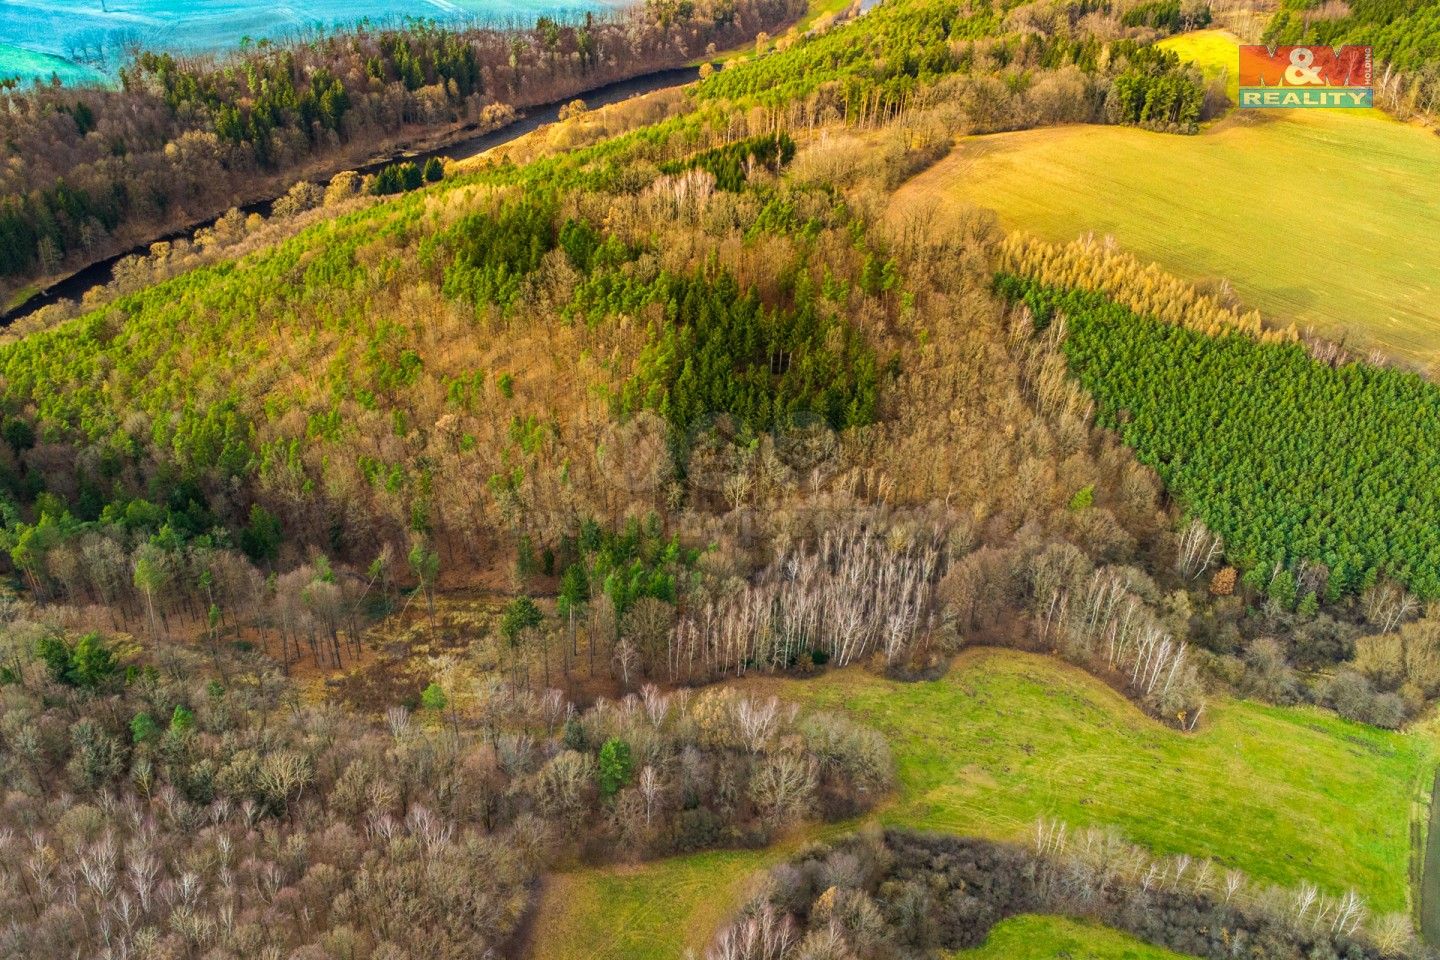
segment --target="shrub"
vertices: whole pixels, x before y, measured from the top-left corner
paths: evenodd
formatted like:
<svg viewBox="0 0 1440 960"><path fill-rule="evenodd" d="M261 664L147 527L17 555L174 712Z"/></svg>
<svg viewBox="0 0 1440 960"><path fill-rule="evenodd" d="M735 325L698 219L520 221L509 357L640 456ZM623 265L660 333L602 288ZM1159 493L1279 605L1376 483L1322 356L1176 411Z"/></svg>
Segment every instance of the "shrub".
<svg viewBox="0 0 1440 960"><path fill-rule="evenodd" d="M598 779L601 795L607 798L613 797L619 790L629 782L632 771L632 760L628 743L618 738L612 737L605 742L599 754L598 769Z"/></svg>
<svg viewBox="0 0 1440 960"><path fill-rule="evenodd" d="M430 682L421 693L421 703L424 708L436 713L443 711L447 705L448 701L443 689L435 682Z"/></svg>
<svg viewBox="0 0 1440 960"><path fill-rule="evenodd" d="M1376 723L1377 716L1388 708L1378 706L1376 693L1372 685L1362 674L1350 669L1341 669L1325 686L1324 699L1341 717L1363 723Z"/></svg>
<svg viewBox="0 0 1440 960"><path fill-rule="evenodd" d="M176 705L172 714L169 728L171 733L181 735L187 733L193 729L195 722L193 712L183 705Z"/></svg>

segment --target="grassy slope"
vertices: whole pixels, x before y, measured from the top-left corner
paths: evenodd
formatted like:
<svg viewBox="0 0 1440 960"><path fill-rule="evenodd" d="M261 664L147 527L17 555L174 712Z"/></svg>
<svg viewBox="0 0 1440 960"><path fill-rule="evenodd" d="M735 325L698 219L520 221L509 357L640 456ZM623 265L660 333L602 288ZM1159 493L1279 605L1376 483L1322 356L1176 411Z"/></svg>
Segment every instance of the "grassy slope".
<svg viewBox="0 0 1440 960"><path fill-rule="evenodd" d="M1160 851L1212 856L1264 880L1292 884L1308 878L1333 891L1355 886L1380 912L1406 908L1411 796L1431 757L1428 741L1352 725L1315 711L1278 709L1238 701L1213 703L1202 731L1187 737L1155 724L1102 683L1055 660L1001 651L976 651L962 658L942 681L902 685L856 669L806 681L763 680L754 685L815 707L848 709L886 733L895 751L900 781L899 797L881 815L886 823L1006 838L1024 836L1037 816L1059 817L1074 825L1111 824L1129 838ZM534 956L550 958L676 957L686 945L699 947L743 891L746 875L784 856L768 851L676 858L642 867L577 871L554 879L542 904Z"/></svg>
<svg viewBox="0 0 1440 960"><path fill-rule="evenodd" d="M6 43L0 43L0 77L19 77L25 85L36 79L47 84L53 75L58 74L63 83L114 86L114 81L102 73L89 67L54 56L29 50Z"/></svg>
<svg viewBox="0 0 1440 960"><path fill-rule="evenodd" d="M793 31L797 34L802 34L811 29L820 18L828 14L838 17L850 8L855 0L809 0L807 12L803 17L790 27L777 33L766 46L767 51L773 49L778 38ZM727 61L742 56L755 55L756 49L754 42L740 46L718 52L712 57L702 57L693 62L697 65L704 62Z"/></svg>
<svg viewBox="0 0 1440 960"><path fill-rule="evenodd" d="M985 944L977 948L952 954L953 960L1053 960L1058 957L1076 960L1180 960L1181 955L1149 945L1111 929L1058 917L1025 915L1006 920L995 926Z"/></svg>
<svg viewBox="0 0 1440 960"><path fill-rule="evenodd" d="M1282 322L1294 321L1335 336L1344 333L1421 364L1440 358L1440 305L1433 265L1440 261L1440 147L1432 133L1389 120L1375 111L1292 110L1239 113L1190 138L1117 127L1059 127L967 139L945 160L906 185L896 196L895 211L918 212L942 196L954 207L976 205L996 209L1004 226L1023 229L1053 240L1067 240L1088 232L1113 236L1125 247L1191 280L1227 277L1245 302ZM1235 62L1233 40L1213 30L1172 42L1211 71Z"/></svg>

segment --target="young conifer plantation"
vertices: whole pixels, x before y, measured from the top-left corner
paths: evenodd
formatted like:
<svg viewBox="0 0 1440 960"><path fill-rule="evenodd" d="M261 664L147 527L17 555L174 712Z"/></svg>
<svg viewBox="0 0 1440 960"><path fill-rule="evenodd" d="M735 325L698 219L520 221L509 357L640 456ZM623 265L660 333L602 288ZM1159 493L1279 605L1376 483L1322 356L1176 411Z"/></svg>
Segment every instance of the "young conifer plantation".
<svg viewBox="0 0 1440 960"><path fill-rule="evenodd" d="M961 142L1064 124L1125 125L1161 144L1251 121L1230 113L1224 84L1156 42L1258 13L1194 0L892 0L844 9L767 1L649 3L606 17L506 31L422 23L348 30L198 59L137 49L116 90L7 85L0 114L0 272L12 290L205 216L210 224L117 262L111 281L10 325L0 347L0 956L89 960L389 960L649 956L744 960L954 959L988 947L1039 960L1076 938L1087 954L1266 960L1421 960L1440 927L1440 843L1429 827L1440 675L1439 388L1429 375L1265 319L1223 285L1171 275L1094 236L1059 245L1003 230L990 210L895 212L894 192ZM1425 114L1435 59L1417 38L1425 13L1360 1L1346 9L1287 1L1264 13L1266 37L1374 39L1390 96ZM376 144L508 123L518 110L576 97L557 120L463 161L419 154L343 171ZM599 108L582 102L599 85L703 58L697 80ZM219 213L252 193L290 185L265 214Z"/></svg>

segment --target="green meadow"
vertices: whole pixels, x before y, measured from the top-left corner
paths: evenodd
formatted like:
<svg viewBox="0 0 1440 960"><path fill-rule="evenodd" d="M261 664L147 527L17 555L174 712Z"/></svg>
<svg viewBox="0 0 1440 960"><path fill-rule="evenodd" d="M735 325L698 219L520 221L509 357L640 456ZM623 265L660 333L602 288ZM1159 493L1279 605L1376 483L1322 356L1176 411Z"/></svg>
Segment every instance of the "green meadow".
<svg viewBox="0 0 1440 960"><path fill-rule="evenodd" d="M952 954L953 960L1056 960L1061 957L1076 960L1180 960L1181 955L1150 945L1108 928L1060 917L1025 915L1003 921L994 927L985 943L977 948Z"/></svg>
<svg viewBox="0 0 1440 960"><path fill-rule="evenodd" d="M1311 709L1288 709L1230 700L1212 701L1200 729L1189 736L1159 725L1097 679L1051 658L982 649L959 658L944 679L905 685L855 668L806 680L757 680L750 686L820 709L843 709L886 733L894 750L898 780L895 798L878 813L883 823L1008 839L1025 838L1038 817L1058 818L1075 827L1107 826L1156 851L1207 856L1262 880L1291 886L1307 879L1334 893L1354 887L1378 913L1408 909L1409 822L1434 758L1428 740L1359 726ZM538 956L564 958L676 957L687 947L700 948L739 899L752 873L781 860L807 837L796 837L777 850L705 854L628 867L577 870L549 880L536 926ZM1097 928L1074 924L1054 934L1089 938Z"/></svg>
<svg viewBox="0 0 1440 960"><path fill-rule="evenodd" d="M1068 126L963 139L948 158L914 179L897 193L892 211L897 216L922 216L939 201L941 217L967 207L993 208L1003 225L1059 242L1087 234L1113 237L1122 247L1200 284L1227 279L1245 303L1281 325L1292 323L1421 365L1440 359L1440 303L1435 266L1440 260L1440 144L1433 132L1391 120L1378 111L1333 110L1235 111L1191 137L1163 134L1125 127ZM1236 56L1234 39L1219 31L1207 31L1166 41L1212 76L1225 69L1233 79Z"/></svg>

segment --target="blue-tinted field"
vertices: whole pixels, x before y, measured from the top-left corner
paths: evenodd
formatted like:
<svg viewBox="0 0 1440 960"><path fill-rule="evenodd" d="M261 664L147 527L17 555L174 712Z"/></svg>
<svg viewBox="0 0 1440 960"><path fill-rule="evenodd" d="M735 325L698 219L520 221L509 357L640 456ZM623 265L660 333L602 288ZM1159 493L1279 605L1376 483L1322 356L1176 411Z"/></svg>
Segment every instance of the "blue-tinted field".
<svg viewBox="0 0 1440 960"><path fill-rule="evenodd" d="M377 24L393 24L410 17L448 22L531 23L539 16L568 17L615 8L618 0L323 0L270 4L236 0L0 0L0 76L49 79L53 71L66 83L95 82L113 75L132 47L179 52L219 51L239 45L243 39L280 39L316 29L352 25L364 19Z"/></svg>
<svg viewBox="0 0 1440 960"><path fill-rule="evenodd" d="M57 56L26 49L6 43L0 42L0 77L20 77L24 80L37 79L43 82L49 82L57 76L63 84L106 84L112 82L107 75L91 67L70 61Z"/></svg>

